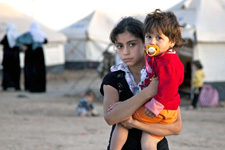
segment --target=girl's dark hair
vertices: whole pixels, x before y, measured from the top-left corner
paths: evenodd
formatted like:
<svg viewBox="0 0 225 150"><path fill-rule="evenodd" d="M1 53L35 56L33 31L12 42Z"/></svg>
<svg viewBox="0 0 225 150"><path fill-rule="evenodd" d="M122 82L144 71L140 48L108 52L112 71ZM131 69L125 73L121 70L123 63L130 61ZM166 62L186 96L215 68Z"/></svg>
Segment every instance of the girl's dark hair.
<svg viewBox="0 0 225 150"><path fill-rule="evenodd" d="M140 21L139 20L132 17L124 17L126 18L122 18L122 20L115 26L111 32L110 37L111 42L114 44L117 42L117 38L118 34L119 34L123 33L127 31L136 37L141 39L144 44L144 24Z"/></svg>
<svg viewBox="0 0 225 150"><path fill-rule="evenodd" d="M153 30L156 29L158 33L162 33L161 32L168 37L170 41L176 42L176 43L173 48L176 50L183 46L183 40L181 34L181 29L178 21L177 18L173 12L163 12L159 9L157 9L153 12L148 14L147 15L144 21L144 33L153 33Z"/></svg>
<svg viewBox="0 0 225 150"><path fill-rule="evenodd" d="M203 67L200 61L198 60L196 60L191 63L193 64L199 69L203 69Z"/></svg>

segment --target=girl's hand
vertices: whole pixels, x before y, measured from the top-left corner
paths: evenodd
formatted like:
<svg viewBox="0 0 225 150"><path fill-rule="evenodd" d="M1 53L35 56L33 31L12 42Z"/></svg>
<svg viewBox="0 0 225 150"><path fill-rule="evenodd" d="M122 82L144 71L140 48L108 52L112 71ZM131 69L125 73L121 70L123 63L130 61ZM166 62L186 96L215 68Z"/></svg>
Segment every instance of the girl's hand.
<svg viewBox="0 0 225 150"><path fill-rule="evenodd" d="M133 124L134 120L131 115L128 119L120 123L124 126L124 127L128 129L132 129L133 128Z"/></svg>
<svg viewBox="0 0 225 150"><path fill-rule="evenodd" d="M114 107L120 103L122 102L117 102L111 105L112 104L110 104L107 110L108 112L112 110Z"/></svg>
<svg viewBox="0 0 225 150"><path fill-rule="evenodd" d="M145 108L145 114L150 117L153 118L155 117L155 114L150 111L149 109Z"/></svg>

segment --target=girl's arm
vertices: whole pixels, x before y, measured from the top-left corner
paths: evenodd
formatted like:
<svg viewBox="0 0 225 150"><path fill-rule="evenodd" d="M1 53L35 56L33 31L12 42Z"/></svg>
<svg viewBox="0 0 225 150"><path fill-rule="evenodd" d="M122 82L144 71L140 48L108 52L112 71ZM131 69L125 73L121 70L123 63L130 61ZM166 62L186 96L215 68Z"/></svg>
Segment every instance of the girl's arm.
<svg viewBox="0 0 225 150"><path fill-rule="evenodd" d="M178 110L178 116L177 120L173 123L167 124L158 124L160 123L152 124L146 124L133 119L131 116L128 120L127 120L122 123L124 126L128 126L130 127L139 129L148 133L151 134L158 136L179 135L177 134L180 134L182 127L182 120L180 111L180 107Z"/></svg>
<svg viewBox="0 0 225 150"><path fill-rule="evenodd" d="M103 108L104 110L104 117L106 121L109 125L112 125L128 119L136 110L152 97L157 93L158 80L153 80L150 85L143 90L132 97L124 101L117 104L113 109L109 111L108 108L112 105L118 102L119 100L119 95L117 90L113 87L109 85L105 85L103 86L104 92Z"/></svg>

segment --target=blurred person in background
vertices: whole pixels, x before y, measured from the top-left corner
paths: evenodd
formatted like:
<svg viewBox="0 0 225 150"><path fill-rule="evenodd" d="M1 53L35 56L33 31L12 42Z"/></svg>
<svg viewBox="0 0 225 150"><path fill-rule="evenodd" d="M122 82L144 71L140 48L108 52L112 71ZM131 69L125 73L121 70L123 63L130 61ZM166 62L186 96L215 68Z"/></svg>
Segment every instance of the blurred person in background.
<svg viewBox="0 0 225 150"><path fill-rule="evenodd" d="M79 116L83 117L88 116L96 116L100 114L98 112L97 109L94 109L93 101L95 97L95 93L90 89L89 89L85 91L84 97L80 99L76 107L76 115Z"/></svg>
<svg viewBox="0 0 225 150"><path fill-rule="evenodd" d="M18 44L25 53L25 63L24 61L25 67L24 65L25 90L32 92L46 92L46 70L44 54L43 49L43 44L45 44L48 42L46 37L44 33L40 31L40 27L38 23L34 22L32 23L31 23L29 31L20 36L17 40Z"/></svg>
<svg viewBox="0 0 225 150"><path fill-rule="evenodd" d="M20 51L19 47L16 46L16 38L19 36L16 25L14 24L8 24L7 27L7 31L0 43L1 44L3 45L3 59L2 63L3 69L2 86L3 90L7 90L9 88L15 88L17 91L21 89L20 86L20 75L21 71L20 64L20 57L19 55Z"/></svg>
<svg viewBox="0 0 225 150"><path fill-rule="evenodd" d="M192 85L194 89L194 94L191 104L188 108L189 109L195 109L197 108L198 100L199 102L199 97L203 84L203 80L205 76L203 69L203 67L200 61L198 60L196 60L192 62L193 77L191 83L192 81Z"/></svg>

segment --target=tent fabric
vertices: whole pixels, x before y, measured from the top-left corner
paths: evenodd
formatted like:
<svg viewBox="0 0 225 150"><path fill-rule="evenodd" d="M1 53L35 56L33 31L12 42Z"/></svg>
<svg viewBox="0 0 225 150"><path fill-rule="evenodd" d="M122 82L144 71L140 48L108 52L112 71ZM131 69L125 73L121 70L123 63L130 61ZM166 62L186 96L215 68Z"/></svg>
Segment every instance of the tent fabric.
<svg viewBox="0 0 225 150"><path fill-rule="evenodd" d="M45 34L48 40L48 44L44 45L45 61L47 67L53 66L57 67L58 66L63 66L65 63L64 48L64 44L67 40L66 36L61 33L48 28L40 23L39 23L41 29ZM7 24L12 23L16 25L19 33L21 34L28 31L30 27L30 24L34 21L38 22L22 13L11 6L5 3L0 3L0 38L2 39L6 32ZM25 66L24 65L24 54L20 52L21 62L21 67ZM0 63L2 60L2 51L0 51Z"/></svg>
<svg viewBox="0 0 225 150"><path fill-rule="evenodd" d="M102 60L102 54L110 42L109 39L109 35L114 25L114 22L108 17L106 13L100 10L96 10L90 14L79 21L65 28L60 31L61 32L67 36L68 40L68 41L65 45L65 53L66 61L72 62L83 61L83 62L88 61L96 61L98 62Z"/></svg>
<svg viewBox="0 0 225 150"><path fill-rule="evenodd" d="M98 10L93 12L92 13L81 20L65 28L60 31L65 34L68 37L72 39L76 39L85 40L93 39L96 41L98 41L108 43L109 41L109 32L112 28L114 25L114 23L110 20L109 20L107 16L104 12Z"/></svg>
<svg viewBox="0 0 225 150"><path fill-rule="evenodd" d="M201 2L197 18L196 26L197 30L197 37L199 42L225 42L225 21L224 23L225 17L225 0L201 0ZM213 34L213 38L212 36Z"/></svg>
<svg viewBox="0 0 225 150"><path fill-rule="evenodd" d="M68 39L67 43L65 45L65 57L67 62L82 62L93 61L98 62L102 61L103 57L103 53L111 42L110 41L109 36L111 31L118 21L126 14L130 16L133 16L139 19L143 19L143 13L132 12L122 13L118 13L100 10L95 10L90 14L79 21L78 21L71 25L61 30L62 33L65 34Z"/></svg>
<svg viewBox="0 0 225 150"><path fill-rule="evenodd" d="M30 24L34 21L39 22L29 17L17 10L13 7L5 3L0 3L0 38L2 38L4 36L6 29L8 23L13 23L17 26L18 30L19 33L23 33L29 30ZM48 28L40 23L40 27L42 31L46 34L47 37L49 42L58 42L62 43L66 42L66 36L65 36L61 33Z"/></svg>
<svg viewBox="0 0 225 150"><path fill-rule="evenodd" d="M225 30L224 25L225 27L225 22L222 20L225 20L225 0L185 0L167 10L173 11L176 15L181 25L186 25L182 33L183 37L186 38L195 39L194 34L195 30L196 32L196 37L199 42L225 42Z"/></svg>
<svg viewBox="0 0 225 150"><path fill-rule="evenodd" d="M185 0L167 10L169 11L173 11L177 17L180 24L185 26L182 32L182 37L185 39L191 39L193 44L192 51L192 59L194 60L198 59L202 62L206 76L204 80L206 82L225 82L225 66L224 68L225 60L224 58L225 54L225 21L224 23L225 17L225 0Z"/></svg>

